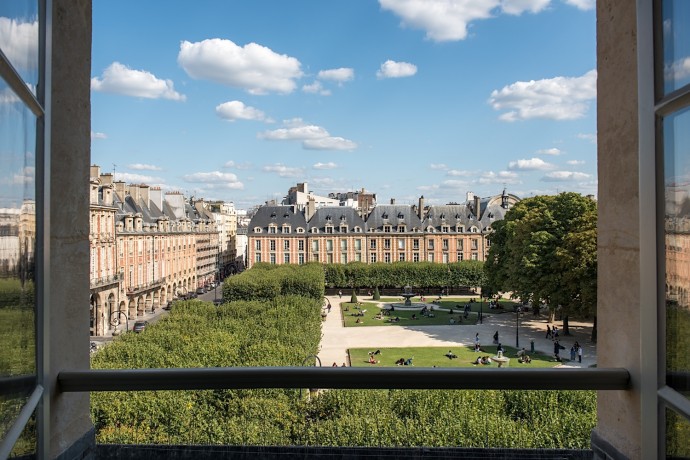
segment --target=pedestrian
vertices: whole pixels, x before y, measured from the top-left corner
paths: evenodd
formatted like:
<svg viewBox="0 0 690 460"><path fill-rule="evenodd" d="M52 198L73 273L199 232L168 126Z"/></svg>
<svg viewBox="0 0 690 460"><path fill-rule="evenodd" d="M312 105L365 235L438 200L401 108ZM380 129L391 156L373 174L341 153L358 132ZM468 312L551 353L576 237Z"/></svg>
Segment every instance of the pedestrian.
<svg viewBox="0 0 690 460"><path fill-rule="evenodd" d="M556 361L560 362L561 361L560 354L560 350L565 349L565 347L561 345L560 344L558 340L555 340L554 343L554 353Z"/></svg>
<svg viewBox="0 0 690 460"><path fill-rule="evenodd" d="M550 327L547 323L546 339L547 337L547 339L552 337L552 332Z"/></svg>
<svg viewBox="0 0 690 460"><path fill-rule="evenodd" d="M495 334L493 336L493 342L494 344L498 344L499 342L498 343L499 336L499 332L497 331L495 331Z"/></svg>
<svg viewBox="0 0 690 460"><path fill-rule="evenodd" d="M330 313L332 307L330 302L329 301L327 307L328 313Z"/></svg>
<svg viewBox="0 0 690 460"><path fill-rule="evenodd" d="M578 362L581 363L582 363L582 359L583 349L581 345L580 346L578 342L576 342L577 348Z"/></svg>
<svg viewBox="0 0 690 460"><path fill-rule="evenodd" d="M340 290L338 291L339 297L340 298L342 298L342 290Z"/></svg>
<svg viewBox="0 0 690 460"><path fill-rule="evenodd" d="M559 335L559 331L556 325L554 325L552 329L553 337L554 340L558 339Z"/></svg>
<svg viewBox="0 0 690 460"><path fill-rule="evenodd" d="M570 359L573 363L575 361L577 352L577 348L575 344L574 343L571 347L570 352Z"/></svg>
<svg viewBox="0 0 690 460"><path fill-rule="evenodd" d="M475 339L475 345L478 345L480 342L479 338L479 334L477 333L476 332Z"/></svg>

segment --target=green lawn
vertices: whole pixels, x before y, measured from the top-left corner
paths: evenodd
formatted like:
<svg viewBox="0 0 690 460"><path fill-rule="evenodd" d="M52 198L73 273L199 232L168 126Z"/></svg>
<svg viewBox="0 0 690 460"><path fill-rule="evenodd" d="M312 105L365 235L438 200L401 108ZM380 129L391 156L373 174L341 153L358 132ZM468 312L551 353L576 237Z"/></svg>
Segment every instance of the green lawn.
<svg viewBox="0 0 690 460"><path fill-rule="evenodd" d="M435 311L433 317L423 316L420 315L421 308L413 310L407 309L395 309L390 316L382 316L382 319L376 319L376 315L384 311L374 303L363 302L360 309L354 308L354 304L343 304L342 311L345 327L351 326L355 327L364 326L393 326L450 325L453 319L455 325L463 325L461 324L473 325L477 323L478 315L476 312L471 313L467 319L464 319L461 311L453 314L446 311ZM363 310L366 310L363 316L353 316ZM395 317L399 318L399 322L391 322ZM416 315L417 319L412 319L412 315Z"/></svg>
<svg viewBox="0 0 690 460"><path fill-rule="evenodd" d="M444 355L450 350L443 347L380 348L381 353L375 356L376 361L381 361L374 365L368 363L370 350L375 352L378 348L359 348L349 349L352 367L396 367L395 362L401 358L413 358L413 366L418 367L463 367L494 368L498 367L496 363L485 365L473 365L478 356L496 356L496 346L490 346L482 347L482 353L475 353L473 345L468 347L457 347L449 349L459 358L450 359ZM563 358L562 363L555 362L553 357L536 352L530 355L533 361L529 364L522 364L517 361L515 347L504 347L506 351L505 356L510 358L509 367L530 368L549 368L569 361Z"/></svg>

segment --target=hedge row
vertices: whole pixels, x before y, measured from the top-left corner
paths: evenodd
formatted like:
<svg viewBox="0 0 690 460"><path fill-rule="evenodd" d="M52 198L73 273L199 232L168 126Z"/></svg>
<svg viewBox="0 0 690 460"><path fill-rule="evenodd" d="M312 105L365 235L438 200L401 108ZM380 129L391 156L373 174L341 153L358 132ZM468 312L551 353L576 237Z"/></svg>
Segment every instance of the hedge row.
<svg viewBox="0 0 690 460"><path fill-rule="evenodd" d="M366 264L361 262L353 262L346 264L324 264L325 282L329 288L399 288L410 285L418 289L427 289L467 287L480 287L484 282L483 262L470 260L445 264L429 262L403 262Z"/></svg>
<svg viewBox="0 0 690 460"><path fill-rule="evenodd" d="M254 300L269 301L281 296L296 295L318 300L322 299L324 295L324 271L322 265L315 263L300 265L277 265L265 263L257 263L252 268L238 275L227 278L223 285L223 301Z"/></svg>

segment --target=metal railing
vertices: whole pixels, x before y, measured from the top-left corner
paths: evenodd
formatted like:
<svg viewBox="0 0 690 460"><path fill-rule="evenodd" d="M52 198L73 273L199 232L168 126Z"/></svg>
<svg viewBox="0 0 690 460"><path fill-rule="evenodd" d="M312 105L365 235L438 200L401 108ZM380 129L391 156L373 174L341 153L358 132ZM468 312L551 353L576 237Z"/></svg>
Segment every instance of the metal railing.
<svg viewBox="0 0 690 460"><path fill-rule="evenodd" d="M116 274L103 277L92 279L90 281L90 288L94 288L110 284L113 284L119 281L123 278L120 274Z"/></svg>
<svg viewBox="0 0 690 460"><path fill-rule="evenodd" d="M628 370L620 368L567 369L503 369L499 372L495 369L399 368L370 369L366 368L270 367L233 367L229 368L204 368L95 370L61 371L58 376L59 389L63 392L177 390L272 388L373 389L522 389L545 390L626 390L630 388L630 375Z"/></svg>

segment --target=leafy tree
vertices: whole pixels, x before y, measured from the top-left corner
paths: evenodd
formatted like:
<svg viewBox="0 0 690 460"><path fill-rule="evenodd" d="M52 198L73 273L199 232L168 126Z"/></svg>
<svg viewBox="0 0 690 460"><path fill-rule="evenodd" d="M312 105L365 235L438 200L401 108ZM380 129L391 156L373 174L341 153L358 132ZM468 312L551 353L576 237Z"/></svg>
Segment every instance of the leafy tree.
<svg viewBox="0 0 690 460"><path fill-rule="evenodd" d="M597 214L596 201L573 192L566 192L553 196L539 196L526 199L518 203L506 214L505 219L493 225L494 232L490 237L491 247L484 267L486 275L486 287L492 291L511 292L522 300L539 304L543 302L550 307L550 321L554 318L555 309L559 308L564 317L564 334L568 335L568 315L574 313L589 315L596 312L596 226Z"/></svg>

